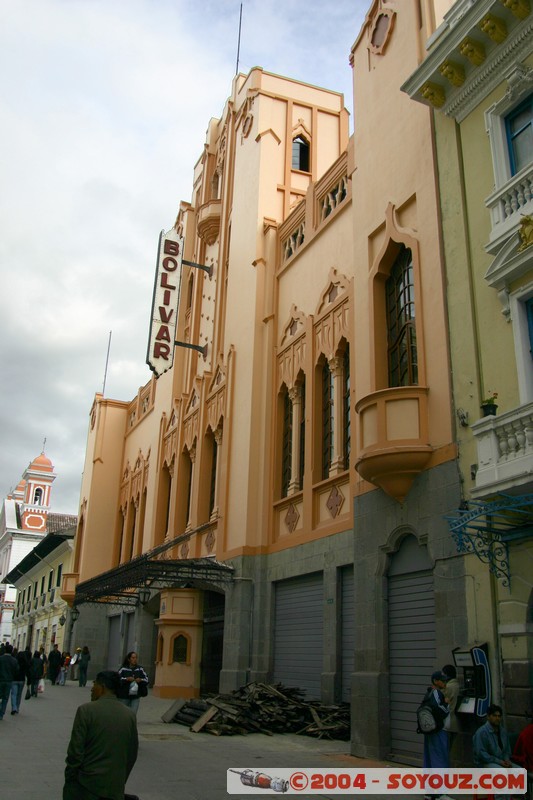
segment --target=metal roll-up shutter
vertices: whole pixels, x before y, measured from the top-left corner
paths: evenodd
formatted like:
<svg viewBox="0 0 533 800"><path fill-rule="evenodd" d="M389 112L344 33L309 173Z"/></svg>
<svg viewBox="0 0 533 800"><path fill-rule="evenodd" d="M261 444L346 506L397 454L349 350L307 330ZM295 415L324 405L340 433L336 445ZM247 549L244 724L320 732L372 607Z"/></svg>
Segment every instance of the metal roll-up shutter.
<svg viewBox="0 0 533 800"><path fill-rule="evenodd" d="M430 677L435 668L436 650L434 589L432 571L421 571L408 574L389 576L389 628L391 743L392 756L407 763L420 763L423 745L423 737L416 733L416 710L430 682Z"/></svg>
<svg viewBox="0 0 533 800"><path fill-rule="evenodd" d="M354 617L354 578L353 565L342 567L341 574L341 701L346 702L351 702L351 681L354 665L355 632Z"/></svg>
<svg viewBox="0 0 533 800"><path fill-rule="evenodd" d="M317 573L275 583L275 616L273 681L282 683L288 686L296 686L304 690L306 699L320 699L321 691L321 675L323 667L323 582L321 573Z"/></svg>

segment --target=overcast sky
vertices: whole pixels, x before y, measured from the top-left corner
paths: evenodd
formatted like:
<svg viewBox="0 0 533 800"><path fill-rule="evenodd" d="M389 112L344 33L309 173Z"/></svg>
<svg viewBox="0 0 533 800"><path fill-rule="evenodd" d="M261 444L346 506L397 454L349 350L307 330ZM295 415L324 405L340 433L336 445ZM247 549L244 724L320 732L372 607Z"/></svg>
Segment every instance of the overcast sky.
<svg viewBox="0 0 533 800"><path fill-rule="evenodd" d="M240 2L231 0L2 0L0 7L0 347L2 382L0 402L0 497L18 484L24 470L44 446L57 474L52 497L52 511L77 514L89 414L95 392L102 390L109 333L113 330L105 396L130 401L151 376L145 360L158 233L173 226L180 200L191 200L193 165L201 154L209 118L220 116L235 73ZM244 0L239 69L245 73L253 66L345 93L345 105L352 111L350 52L371 0L283 0Z"/></svg>

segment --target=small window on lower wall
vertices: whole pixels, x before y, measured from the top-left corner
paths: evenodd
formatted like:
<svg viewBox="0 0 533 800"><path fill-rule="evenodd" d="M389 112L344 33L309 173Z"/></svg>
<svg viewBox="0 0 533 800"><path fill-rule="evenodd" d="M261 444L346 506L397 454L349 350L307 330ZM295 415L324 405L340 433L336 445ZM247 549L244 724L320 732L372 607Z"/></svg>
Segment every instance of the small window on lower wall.
<svg viewBox="0 0 533 800"><path fill-rule="evenodd" d="M188 652L189 642L186 636L181 634L176 636L173 642L173 657L172 659L173 663L187 663L189 659L188 658Z"/></svg>

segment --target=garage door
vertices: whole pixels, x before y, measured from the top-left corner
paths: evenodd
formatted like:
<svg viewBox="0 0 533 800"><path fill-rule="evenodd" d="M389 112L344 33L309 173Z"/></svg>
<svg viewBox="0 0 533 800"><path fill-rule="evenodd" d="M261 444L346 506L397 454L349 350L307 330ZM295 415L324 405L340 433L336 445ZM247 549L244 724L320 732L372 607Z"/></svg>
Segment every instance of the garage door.
<svg viewBox="0 0 533 800"><path fill-rule="evenodd" d="M304 690L306 699L320 699L321 689L321 676L323 665L323 598L322 572L275 583L274 656L273 681L282 683L288 686L297 686Z"/></svg>
<svg viewBox="0 0 533 800"><path fill-rule="evenodd" d="M391 757L407 763L422 763L423 737L416 733L416 710L430 682L430 677L436 666L436 651L434 585L432 570L416 570L416 566L426 566L429 561L425 548L419 548L415 541L406 544L410 559L400 558L402 564L398 574L389 574L389 640ZM403 569L409 565L415 570L404 574Z"/></svg>
<svg viewBox="0 0 533 800"><path fill-rule="evenodd" d="M355 630L354 623L354 579L353 566L342 567L341 574L341 589L342 593L341 610L341 701L346 702L351 702L351 681L354 665Z"/></svg>

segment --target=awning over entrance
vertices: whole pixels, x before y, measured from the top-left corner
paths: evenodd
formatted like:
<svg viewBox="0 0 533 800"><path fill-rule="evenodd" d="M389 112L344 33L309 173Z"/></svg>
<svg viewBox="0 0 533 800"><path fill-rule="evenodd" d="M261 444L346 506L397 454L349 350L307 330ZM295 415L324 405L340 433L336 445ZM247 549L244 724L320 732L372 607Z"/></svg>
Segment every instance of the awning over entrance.
<svg viewBox="0 0 533 800"><path fill-rule="evenodd" d="M76 588L74 605L78 606L84 603L106 603L135 606L146 591L151 589L178 588L185 585L209 589L216 587L222 589L223 585L233 581L234 568L208 557L203 558L178 560L161 558L161 554L154 555L152 551L80 584Z"/></svg>
<svg viewBox="0 0 533 800"><path fill-rule="evenodd" d="M515 495L501 494L489 500L479 501L470 501L451 515L446 516L451 533L455 540L458 553L475 553L480 560L488 564L491 572L502 581L502 585L509 586L511 578L509 563L508 546L510 542L533 536L533 493L523 495Z"/></svg>

